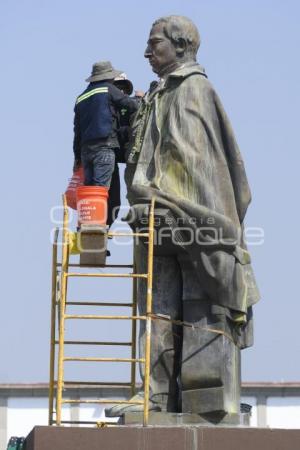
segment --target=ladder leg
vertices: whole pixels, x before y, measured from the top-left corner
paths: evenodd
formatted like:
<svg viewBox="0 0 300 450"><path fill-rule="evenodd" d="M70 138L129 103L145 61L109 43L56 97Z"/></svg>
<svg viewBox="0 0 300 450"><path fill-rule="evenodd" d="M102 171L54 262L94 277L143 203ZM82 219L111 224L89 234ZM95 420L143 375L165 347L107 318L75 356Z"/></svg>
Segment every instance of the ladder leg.
<svg viewBox="0 0 300 450"><path fill-rule="evenodd" d="M54 238L52 254L52 284L51 307L51 323L50 346L50 352L49 385L49 397L48 420L48 424L52 425L53 421L54 391L54 381L55 359L55 347L56 313L57 289L57 243L59 230L57 228L55 231Z"/></svg>
<svg viewBox="0 0 300 450"><path fill-rule="evenodd" d="M69 250L68 219L68 209L66 205L65 195L63 198L64 202L64 217L63 228L62 251L62 259L61 282L61 291L59 309L60 314L59 333L58 367L57 391L56 414L56 424L61 426L62 400L63 381L64 373L64 344L65 322L65 309L66 303L67 281L68 264L69 256Z"/></svg>
<svg viewBox="0 0 300 450"><path fill-rule="evenodd" d="M148 253L148 266L147 289L147 302L146 309L147 313L146 324L146 333L145 356L145 367L144 390L144 408L143 425L147 427L149 415L149 399L150 369L151 347L151 329L152 297L153 271L153 256L154 234L154 214L155 198L152 198L149 216L149 230Z"/></svg>
<svg viewBox="0 0 300 450"><path fill-rule="evenodd" d="M131 350L131 358L136 360L136 347L137 325L137 320L131 320L132 324L131 341L132 345ZM133 317L137 316L137 282L138 282L137 278L133 278L132 305L132 315ZM131 366L131 394L132 398L135 394L136 374L136 363L132 361ZM136 273L135 254L135 244L133 244L133 273Z"/></svg>

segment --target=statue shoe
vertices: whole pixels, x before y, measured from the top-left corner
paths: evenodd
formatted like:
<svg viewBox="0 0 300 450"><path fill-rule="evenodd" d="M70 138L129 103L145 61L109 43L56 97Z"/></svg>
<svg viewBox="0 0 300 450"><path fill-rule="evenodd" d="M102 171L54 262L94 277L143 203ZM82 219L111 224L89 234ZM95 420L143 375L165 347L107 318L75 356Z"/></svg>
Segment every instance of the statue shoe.
<svg viewBox="0 0 300 450"><path fill-rule="evenodd" d="M105 413L106 417L118 417L128 412L139 413L143 413L144 409L144 405L140 404L118 404L109 408L105 408ZM149 411L161 411L161 408L156 404L149 400ZM144 395L142 392L135 395L135 396L130 399L130 401L143 401L144 397Z"/></svg>

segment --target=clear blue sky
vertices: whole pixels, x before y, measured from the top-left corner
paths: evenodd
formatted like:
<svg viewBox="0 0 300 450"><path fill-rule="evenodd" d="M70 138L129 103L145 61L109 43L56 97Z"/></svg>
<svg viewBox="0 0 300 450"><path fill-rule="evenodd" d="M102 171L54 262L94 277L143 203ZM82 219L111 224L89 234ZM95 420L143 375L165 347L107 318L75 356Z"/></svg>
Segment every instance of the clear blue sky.
<svg viewBox="0 0 300 450"><path fill-rule="evenodd" d="M202 64L220 96L231 120L244 158L254 199L247 216L247 226L264 228L265 242L263 246L250 246L255 271L263 299L255 308L255 346L243 353L243 380L300 380L300 341L298 335L300 311L299 285L299 179L300 31L300 3L295 0L277 1L202 0L124 1L105 2L93 0L78 1L2 0L0 6L1 86L0 116L2 157L1 198L2 217L1 250L2 267L0 331L0 382L22 382L47 381L48 375L51 247L49 237L51 228L50 209L59 203L72 168L72 128L74 99L84 88L93 63L99 60L110 59L116 67L125 70L137 88L146 90L154 76L143 54L151 23L161 15L182 14L192 18L199 28L202 39L198 60ZM114 284L107 285L107 294L122 297L125 288L117 288ZM113 250L113 262L120 255L125 261L126 251ZM85 292L82 284L76 293L83 298Z"/></svg>

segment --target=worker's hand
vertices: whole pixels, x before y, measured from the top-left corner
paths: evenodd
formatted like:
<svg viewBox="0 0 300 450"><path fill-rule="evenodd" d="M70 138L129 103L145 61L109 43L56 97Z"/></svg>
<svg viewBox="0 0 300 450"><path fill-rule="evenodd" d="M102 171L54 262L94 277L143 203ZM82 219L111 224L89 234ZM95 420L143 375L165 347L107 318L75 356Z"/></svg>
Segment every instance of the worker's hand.
<svg viewBox="0 0 300 450"><path fill-rule="evenodd" d="M135 97L143 98L145 94L143 91L139 90L135 90Z"/></svg>
<svg viewBox="0 0 300 450"><path fill-rule="evenodd" d="M76 160L75 158L73 166L73 172L77 171L80 167L81 166L81 162L80 160Z"/></svg>

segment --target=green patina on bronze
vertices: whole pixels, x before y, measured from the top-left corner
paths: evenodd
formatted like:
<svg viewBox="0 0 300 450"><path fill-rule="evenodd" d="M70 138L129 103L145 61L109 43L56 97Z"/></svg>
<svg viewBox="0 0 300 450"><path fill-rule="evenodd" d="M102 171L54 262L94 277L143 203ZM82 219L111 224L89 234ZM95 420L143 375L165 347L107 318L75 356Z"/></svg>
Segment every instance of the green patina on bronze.
<svg viewBox="0 0 300 450"><path fill-rule="evenodd" d="M186 248L193 258L198 258L203 270L199 271L199 275L214 303L230 308L233 320L238 324L246 323L248 310L259 298L258 292L251 267L249 254L243 241L242 232L243 222L251 197L243 162L229 120L215 91L206 77L204 69L196 63L188 63L173 72L158 87L154 92L147 94L133 124L133 151L130 156L126 175L129 201L135 207L148 201L151 195L155 195L161 204L171 209L176 217L196 218L199 223L206 223L211 217L217 231L221 230L221 239L213 246L200 247L197 243ZM203 244L209 244L210 237L202 233ZM252 339L249 334L241 346L250 344ZM233 245L223 245L223 241L236 243Z"/></svg>

